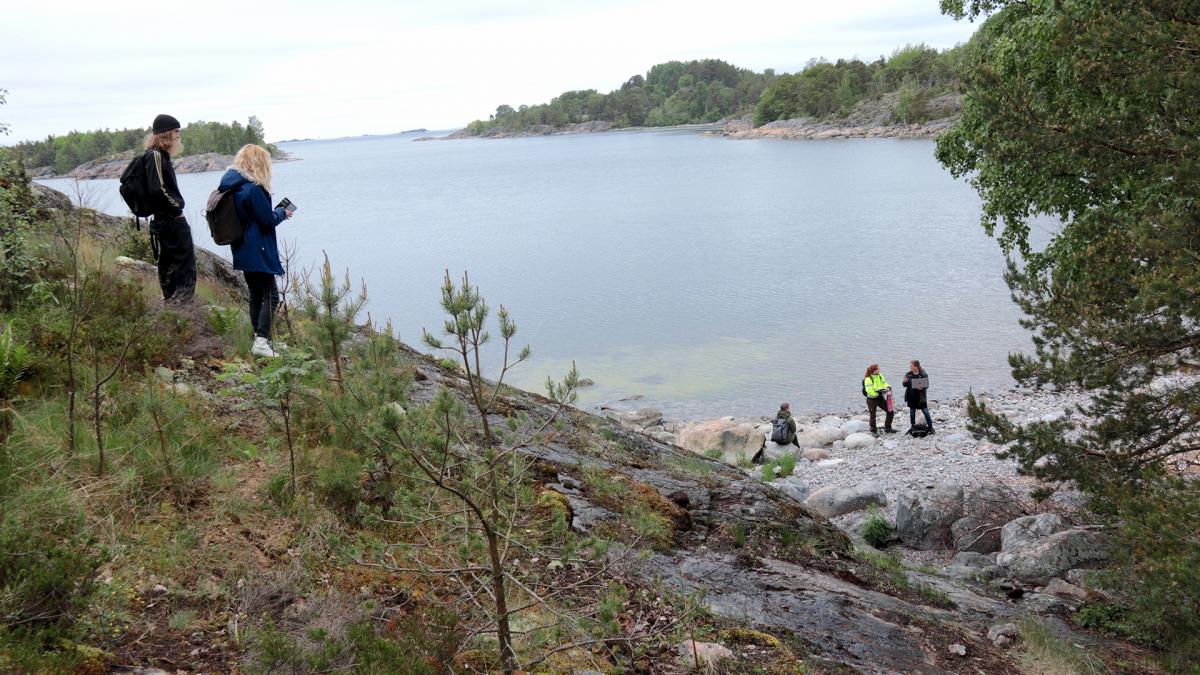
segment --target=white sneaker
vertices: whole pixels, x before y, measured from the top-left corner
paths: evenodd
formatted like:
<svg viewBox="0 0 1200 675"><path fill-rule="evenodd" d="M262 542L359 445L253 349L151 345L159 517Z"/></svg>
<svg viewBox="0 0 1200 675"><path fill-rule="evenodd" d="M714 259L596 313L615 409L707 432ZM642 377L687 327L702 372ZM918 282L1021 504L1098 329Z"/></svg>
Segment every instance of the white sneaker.
<svg viewBox="0 0 1200 675"><path fill-rule="evenodd" d="M266 338L256 336L252 347L251 352L254 356L265 357L275 357L276 353L269 342Z"/></svg>

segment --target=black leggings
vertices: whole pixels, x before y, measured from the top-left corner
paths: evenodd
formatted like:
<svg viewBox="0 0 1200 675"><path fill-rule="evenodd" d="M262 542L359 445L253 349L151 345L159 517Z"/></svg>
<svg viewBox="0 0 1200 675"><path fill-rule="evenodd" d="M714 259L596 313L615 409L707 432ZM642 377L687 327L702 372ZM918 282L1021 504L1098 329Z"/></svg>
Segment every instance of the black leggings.
<svg viewBox="0 0 1200 675"><path fill-rule="evenodd" d="M188 303L193 299L196 282L196 259L190 227L185 217L155 216L150 226L152 245L156 246L158 258L158 276L161 290L165 301L176 304Z"/></svg>
<svg viewBox="0 0 1200 675"><path fill-rule="evenodd" d="M279 302L279 295L274 274L269 273L248 271L244 273L249 290L249 310L254 332L257 337L270 338L272 325L273 314Z"/></svg>

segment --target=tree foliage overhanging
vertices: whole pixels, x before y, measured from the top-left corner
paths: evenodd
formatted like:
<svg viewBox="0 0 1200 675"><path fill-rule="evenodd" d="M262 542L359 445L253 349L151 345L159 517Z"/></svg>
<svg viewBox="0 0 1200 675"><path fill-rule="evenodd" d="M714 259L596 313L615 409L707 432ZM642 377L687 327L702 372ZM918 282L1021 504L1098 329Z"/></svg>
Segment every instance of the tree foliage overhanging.
<svg viewBox="0 0 1200 675"><path fill-rule="evenodd" d="M18 142L14 147L28 168L51 166L56 174L65 174L83 163L128 152L141 150L148 128L116 130L73 131L61 136L50 135L44 140ZM229 123L197 121L188 124L182 128L183 156L210 153L233 154L245 144L264 145L274 156L278 155L278 147L265 143L263 123L252 115L244 125L237 121Z"/></svg>
<svg viewBox="0 0 1200 675"><path fill-rule="evenodd" d="M920 121L923 103L931 96L953 90L961 47L942 52L924 45L909 45L869 64L856 59L836 61L813 60L799 73L777 76L772 68L759 73L714 59L669 62L655 65L644 75L633 75L618 89L604 95L593 89L565 92L548 103L516 108L502 104L488 120L475 120L465 128L469 134L480 135L495 129L510 133L541 127L557 128L569 124L599 121L608 122L618 127L641 126L656 127L709 122L753 112L756 125L779 119L813 116L821 117L846 112L861 100L892 92L901 92L896 118L901 121Z"/></svg>
<svg viewBox="0 0 1200 675"><path fill-rule="evenodd" d="M1081 386L1095 392L1081 422L1063 420L1018 426L973 401L972 427L998 442L1011 443L1009 452L1027 473L1080 487L1120 533L1124 566L1119 581L1139 635L1195 659L1200 653L1200 488L1191 473L1200 467L1200 398L1189 382L1165 377L1200 354L1200 14L1200 4L1160 0L1062 0L1053 4L1000 0L942 0L943 12L972 19L990 14L968 49L961 122L938 140L938 158L957 176L968 176L984 200L983 226L998 238L1010 260L1007 280L1033 334L1035 353L1010 356L1016 379L1039 386ZM1061 230L1040 250L1030 243L1030 219L1045 214L1063 220Z"/></svg>

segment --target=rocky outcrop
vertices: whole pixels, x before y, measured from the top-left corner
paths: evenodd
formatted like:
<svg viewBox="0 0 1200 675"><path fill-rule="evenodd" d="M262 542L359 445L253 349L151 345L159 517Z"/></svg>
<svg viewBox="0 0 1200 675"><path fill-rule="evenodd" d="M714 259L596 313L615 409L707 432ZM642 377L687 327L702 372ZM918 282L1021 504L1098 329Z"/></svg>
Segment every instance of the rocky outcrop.
<svg viewBox="0 0 1200 675"><path fill-rule="evenodd" d="M838 118L800 118L774 121L755 128L749 116L727 121L719 133L727 138L740 139L772 138L779 139L802 139L815 140L845 138L935 138L956 123L961 109L961 95L947 94L933 99L927 104L926 115L929 121L910 124L901 123L895 120L894 112L898 94L890 93L875 99L862 101L846 116Z"/></svg>
<svg viewBox="0 0 1200 675"><path fill-rule="evenodd" d="M1104 533L1094 530L1074 528L1056 532L1045 537L1028 542L1012 550L1006 550L998 554L997 562L1006 575L1018 580L1030 582L1044 582L1056 576L1060 576L1072 569L1100 565L1111 559L1112 543Z"/></svg>

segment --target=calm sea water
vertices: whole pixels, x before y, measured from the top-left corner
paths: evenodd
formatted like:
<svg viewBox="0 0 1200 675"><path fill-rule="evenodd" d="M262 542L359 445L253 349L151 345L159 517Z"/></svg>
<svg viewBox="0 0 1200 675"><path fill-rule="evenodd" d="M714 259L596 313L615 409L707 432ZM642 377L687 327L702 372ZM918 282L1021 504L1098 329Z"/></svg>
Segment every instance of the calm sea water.
<svg viewBox="0 0 1200 675"><path fill-rule="evenodd" d="M283 144L301 160L275 166L275 198L289 196L301 209L279 232L298 244L302 265L310 268L326 251L335 267L368 282L372 320L391 319L405 341L418 346L421 329L440 330L439 286L446 268L456 280L466 269L494 308L503 302L519 325L518 343L533 346L533 359L511 373L511 383L540 392L547 375L560 376L573 360L595 386L582 391L581 406L590 407L634 395L676 418L771 414L784 399L801 412L822 412L862 405L859 383L868 364L876 361L897 385L909 359L920 358L931 374L933 399L1011 385L1005 355L1029 346L1001 277L1004 259L978 225L980 202L970 187L951 178L933 158L934 143L920 140L733 141L677 130L485 141L413 142L411 135ZM180 175L197 244L229 255L210 241L199 210L220 174ZM83 187L95 205L121 214L115 181L92 181ZM44 181L62 190L66 181Z"/></svg>

